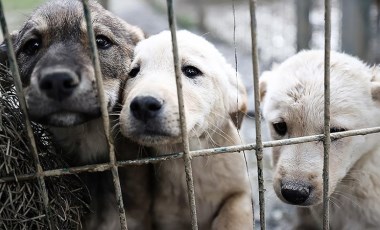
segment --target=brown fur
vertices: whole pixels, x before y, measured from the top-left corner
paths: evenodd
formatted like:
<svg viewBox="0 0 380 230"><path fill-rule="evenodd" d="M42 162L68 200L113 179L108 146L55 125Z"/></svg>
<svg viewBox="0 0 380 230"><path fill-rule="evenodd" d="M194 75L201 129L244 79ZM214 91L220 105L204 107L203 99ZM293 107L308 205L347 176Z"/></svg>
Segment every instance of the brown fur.
<svg viewBox="0 0 380 230"><path fill-rule="evenodd" d="M20 71L30 117L34 120L48 126L53 135L56 147L60 148L71 166L81 165L108 161L108 145L104 135L92 61L88 41L86 25L83 13L82 1L76 0L54 0L46 3L34 11L19 31L13 33L12 38ZM118 100L119 92L122 83L126 78L135 45L144 38L143 32L138 28L128 24L104 9L94 1L89 1L98 48L104 87L108 108L111 113ZM91 191L92 199L91 204L92 214L84 220L87 229L120 229L118 213L112 181L109 172L83 175L84 180ZM150 205L148 197L144 192L148 191L146 180L140 179L147 174L148 168L144 166L131 169L119 169L121 177L126 180L121 182L124 192L129 222L134 222L129 229L149 229L149 221L146 214ZM118 159L132 159L137 157L137 144L132 144L127 152L124 148L118 149ZM3 43L0 47L0 63L7 63L6 47ZM61 78L66 81L60 83ZM133 201L134 205L128 206Z"/></svg>

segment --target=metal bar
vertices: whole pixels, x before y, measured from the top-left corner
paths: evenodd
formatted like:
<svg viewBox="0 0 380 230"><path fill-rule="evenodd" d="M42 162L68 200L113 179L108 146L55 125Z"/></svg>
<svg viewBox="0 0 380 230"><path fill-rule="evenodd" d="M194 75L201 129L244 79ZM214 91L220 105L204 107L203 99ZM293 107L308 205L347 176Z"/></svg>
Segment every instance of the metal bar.
<svg viewBox="0 0 380 230"><path fill-rule="evenodd" d="M181 69L179 59L177 39L176 32L176 22L174 17L173 0L167 0L168 20L171 33L172 40L173 58L174 65L178 99L180 120L182 137L183 147L183 158L185 166L186 179L188 190L188 196L190 208L191 222L192 226L192 230L198 230L196 207L195 195L193 178L192 173L191 159L189 143L189 139L187 131L186 117L185 110L182 87L183 89L181 74Z"/></svg>
<svg viewBox="0 0 380 230"><path fill-rule="evenodd" d="M84 166L51 170L45 171L41 173L42 176L47 177L76 174L86 172L99 172L108 170L113 166L107 162L103 164L96 164ZM209 156L250 150L256 150L256 143L250 143L252 144L239 145L192 151L190 151L191 157ZM178 153L170 154L157 157L147 158L135 160L121 161L116 162L116 167L124 167L134 165L141 165L183 158L184 153ZM324 134L309 136L287 139L263 142L263 148L297 144L318 141L323 141L324 137ZM348 137L362 135L380 133L380 127L370 128L333 133L331 135L332 141ZM0 184L10 182L31 180L37 178L37 174L24 174L16 176L0 178Z"/></svg>
<svg viewBox="0 0 380 230"><path fill-rule="evenodd" d="M261 230L265 230L266 226L265 219L265 192L263 172L263 165L262 161L263 157L263 148L261 132L261 114L260 109L259 86L259 68L258 55L257 32L256 9L256 0L250 0L250 18L251 28L252 50L252 54L253 76L254 89L255 111L256 139L256 152L258 176L259 195L260 217L260 224Z"/></svg>
<svg viewBox="0 0 380 230"><path fill-rule="evenodd" d="M4 13L3 2L0 0L0 21L3 35L6 43L7 49L7 53L10 67L13 77L17 95L23 115L23 119L26 127L29 149L33 155L34 161L36 168L36 175L40 187L42 192L42 196L45 212L47 217L47 221L50 229L52 229L51 218L49 208L49 199L43 175L42 176L43 169L40 163L35 140L27 108L21 80L18 66L17 61L15 54L11 37L9 33Z"/></svg>
<svg viewBox="0 0 380 230"><path fill-rule="evenodd" d="M325 0L325 50L324 73L324 127L324 142L323 140L324 148L324 154L323 177L323 230L329 230L329 200L328 196L329 190L329 156L331 140L330 135L330 61L331 39L331 0Z"/></svg>
<svg viewBox="0 0 380 230"><path fill-rule="evenodd" d="M84 13L86 21L88 37L92 55L92 59L95 70L95 76L96 80L99 99L99 103L100 103L103 122L105 135L108 143L109 151L110 164L111 168L110 169L112 173L116 196L117 201L119 210L121 226L123 230L127 230L128 229L127 225L126 214L123 201L121 188L120 181L116 164L116 160L114 146L112 137L110 134L110 129L109 116L107 108L107 104L104 92L103 85L102 76L95 37L95 36L91 19L91 12L88 5L88 0L82 0Z"/></svg>
<svg viewBox="0 0 380 230"><path fill-rule="evenodd" d="M235 71L235 76L237 82L238 74L238 58L237 53L236 34L236 12L235 1L237 0L232 0L232 5L233 25L233 39L234 51ZM247 159L247 154L243 151L244 160L246 168L246 171L249 183L249 187L251 204L252 215L253 219L252 223L253 223L252 229L255 229L255 213L253 193L252 180L250 174L250 170L249 163ZM236 115L236 121L238 121L239 117L238 112ZM238 103L239 98L238 96L238 92L236 92L237 94L237 105ZM239 131L238 129L239 137L240 135Z"/></svg>

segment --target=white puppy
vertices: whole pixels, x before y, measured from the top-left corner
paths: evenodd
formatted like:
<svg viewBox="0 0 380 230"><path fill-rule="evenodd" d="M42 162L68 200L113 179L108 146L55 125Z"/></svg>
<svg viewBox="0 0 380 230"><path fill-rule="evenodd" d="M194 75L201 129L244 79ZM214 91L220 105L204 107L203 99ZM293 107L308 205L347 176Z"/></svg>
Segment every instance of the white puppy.
<svg viewBox="0 0 380 230"><path fill-rule="evenodd" d="M263 115L268 124L272 138L276 140L324 133L324 56L322 51L304 51L290 58L272 71L264 73L260 81L260 91L263 104ZM332 141L330 157L329 197L331 202L330 221L332 229L378 229L380 225L380 150L379 133L370 135L349 137ZM380 126L380 93L379 74L374 68L370 68L357 59L348 55L332 52L331 61L331 133L341 131ZM273 147L273 161L275 166L274 181L274 189L279 198L285 202L296 205L309 207L312 214L321 220L322 204L322 198L323 142L311 142L302 144Z"/></svg>
<svg viewBox="0 0 380 230"><path fill-rule="evenodd" d="M245 89L234 70L212 44L200 37L186 31L178 31L178 42L183 83L184 100L187 119L187 132L190 138L190 146L192 150L233 145L240 143L237 129L232 121L230 115L246 111L246 94ZM164 154L183 151L181 140L181 131L179 117L170 32L166 31L140 42L136 48L130 78L127 82L124 94L123 108L120 116L121 130L124 135L143 145L152 147L157 154ZM218 156L196 158L192 160L196 197L199 229L212 229L216 230L231 229L247 230L253 227L250 192L246 169L242 153L232 153ZM159 229L171 230L178 229L190 229L191 225L183 160L176 160L162 163L156 167L156 184L153 213L154 225Z"/></svg>

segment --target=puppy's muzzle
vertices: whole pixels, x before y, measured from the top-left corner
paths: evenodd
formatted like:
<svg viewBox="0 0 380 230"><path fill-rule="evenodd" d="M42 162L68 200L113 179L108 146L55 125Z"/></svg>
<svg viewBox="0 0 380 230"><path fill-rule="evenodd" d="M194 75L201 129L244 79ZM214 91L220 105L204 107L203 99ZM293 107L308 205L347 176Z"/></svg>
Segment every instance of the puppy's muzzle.
<svg viewBox="0 0 380 230"><path fill-rule="evenodd" d="M138 96L140 97L135 97L132 101L130 105L130 109L132 114L136 119L146 123L150 120L155 119L160 113L163 106L163 103L156 99L156 98L149 96Z"/></svg>
<svg viewBox="0 0 380 230"><path fill-rule="evenodd" d="M284 199L290 203L296 205L300 205L304 203L309 197L311 192L311 186L308 184L304 182L292 181L285 181L281 182L281 193Z"/></svg>
<svg viewBox="0 0 380 230"><path fill-rule="evenodd" d="M47 70L42 73L38 83L39 88L41 92L45 94L49 98L58 101L62 101L67 98L71 96L80 83L80 79L78 75L70 70L60 69L56 69L52 68Z"/></svg>

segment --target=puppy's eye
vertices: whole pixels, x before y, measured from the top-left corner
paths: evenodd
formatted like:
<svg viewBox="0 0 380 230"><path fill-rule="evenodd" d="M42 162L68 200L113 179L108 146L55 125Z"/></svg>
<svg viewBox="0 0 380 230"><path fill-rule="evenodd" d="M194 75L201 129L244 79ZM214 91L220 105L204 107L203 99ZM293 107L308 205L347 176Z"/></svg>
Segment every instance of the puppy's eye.
<svg viewBox="0 0 380 230"><path fill-rule="evenodd" d="M96 42L98 49L104 49L102 50L110 48L113 44L110 39L102 35L98 35L97 37L96 35Z"/></svg>
<svg viewBox="0 0 380 230"><path fill-rule="evenodd" d="M140 66L136 66L138 67L134 67L129 73L129 77L132 78L136 77L140 71Z"/></svg>
<svg viewBox="0 0 380 230"><path fill-rule="evenodd" d="M287 126L286 122L276 122L278 123L273 123L273 127L277 134L281 136L284 136L287 132Z"/></svg>
<svg viewBox="0 0 380 230"><path fill-rule="evenodd" d="M189 66L186 66L182 67L182 71L185 76L192 79L203 74L199 69L193 66L187 65Z"/></svg>
<svg viewBox="0 0 380 230"><path fill-rule="evenodd" d="M348 131L346 129L337 127L331 127L330 129L330 133L334 133L339 132Z"/></svg>
<svg viewBox="0 0 380 230"><path fill-rule="evenodd" d="M22 52L30 56L34 55L40 50L42 45L42 41L40 39L36 39L36 38L28 41L24 44L22 48Z"/></svg>

